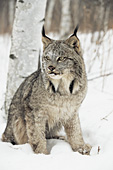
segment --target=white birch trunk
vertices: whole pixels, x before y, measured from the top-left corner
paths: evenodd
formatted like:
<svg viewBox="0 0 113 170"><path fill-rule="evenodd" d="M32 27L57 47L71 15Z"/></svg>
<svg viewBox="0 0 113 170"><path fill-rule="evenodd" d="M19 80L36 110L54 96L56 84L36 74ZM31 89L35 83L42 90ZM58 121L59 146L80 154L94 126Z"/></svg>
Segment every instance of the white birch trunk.
<svg viewBox="0 0 113 170"><path fill-rule="evenodd" d="M70 0L61 0L62 6L62 10L61 23L61 27L60 25L61 34L60 32L61 37L63 37L67 34L69 34L69 30L71 26L71 20L70 5Z"/></svg>
<svg viewBox="0 0 113 170"><path fill-rule="evenodd" d="M6 102L6 114L9 107L9 105L14 94L17 89L21 83L24 79L23 77L27 77L30 74L36 70L37 70L38 64L39 49L41 45L41 31L43 22L39 22L45 17L45 14L46 0L17 0L15 18L14 23L12 36L11 47L10 57L9 64L8 79L7 83Z"/></svg>

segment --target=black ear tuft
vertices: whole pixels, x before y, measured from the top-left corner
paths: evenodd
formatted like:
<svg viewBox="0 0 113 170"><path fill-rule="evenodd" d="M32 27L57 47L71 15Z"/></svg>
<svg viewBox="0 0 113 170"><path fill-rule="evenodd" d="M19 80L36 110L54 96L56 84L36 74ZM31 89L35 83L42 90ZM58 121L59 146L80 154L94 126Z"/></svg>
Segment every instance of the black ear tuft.
<svg viewBox="0 0 113 170"><path fill-rule="evenodd" d="M72 34L76 36L77 34L77 30L78 32L79 25L77 25L74 31L74 34Z"/></svg>
<svg viewBox="0 0 113 170"><path fill-rule="evenodd" d="M45 37L46 37L45 32L44 26L43 24L42 31L42 36Z"/></svg>

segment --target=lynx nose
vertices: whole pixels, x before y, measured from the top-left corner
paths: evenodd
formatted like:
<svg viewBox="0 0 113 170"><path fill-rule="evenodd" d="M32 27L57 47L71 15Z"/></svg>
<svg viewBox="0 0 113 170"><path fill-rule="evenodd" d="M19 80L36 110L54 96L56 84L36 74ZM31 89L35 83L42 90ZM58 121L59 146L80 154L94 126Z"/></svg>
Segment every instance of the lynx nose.
<svg viewBox="0 0 113 170"><path fill-rule="evenodd" d="M51 71L52 71L56 68L55 67L51 65L47 68Z"/></svg>

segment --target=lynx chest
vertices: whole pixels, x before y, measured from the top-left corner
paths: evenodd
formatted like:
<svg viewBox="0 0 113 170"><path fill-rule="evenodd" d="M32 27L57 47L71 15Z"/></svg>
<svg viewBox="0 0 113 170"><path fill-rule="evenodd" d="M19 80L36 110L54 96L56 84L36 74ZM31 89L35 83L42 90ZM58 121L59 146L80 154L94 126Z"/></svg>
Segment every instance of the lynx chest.
<svg viewBox="0 0 113 170"><path fill-rule="evenodd" d="M47 118L50 123L51 124L64 121L64 122L68 120L74 114L75 114L78 109L80 105L80 103L78 99L76 98L79 97L71 94L69 95L62 95L56 92L57 93L50 93L42 88L41 90L37 90L34 94L33 92L30 98L30 103L31 107L38 110L37 115L37 117L39 113L40 114L46 118Z"/></svg>

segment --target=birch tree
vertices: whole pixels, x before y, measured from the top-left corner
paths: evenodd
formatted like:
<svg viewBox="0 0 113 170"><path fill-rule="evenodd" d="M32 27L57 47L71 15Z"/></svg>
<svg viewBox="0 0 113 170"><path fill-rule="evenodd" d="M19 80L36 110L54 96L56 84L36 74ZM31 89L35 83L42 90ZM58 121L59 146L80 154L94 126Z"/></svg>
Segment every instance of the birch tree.
<svg viewBox="0 0 113 170"><path fill-rule="evenodd" d="M16 7L15 18L13 28L12 38L11 43L11 47L9 65L8 78L7 82L6 101L6 114L12 98L15 92L21 83L24 79L26 77L37 69L38 62L39 50L41 42L41 31L43 22L41 22L45 15L46 0L21 0L17 0Z"/></svg>
<svg viewBox="0 0 113 170"><path fill-rule="evenodd" d="M64 37L65 39L65 35L66 37L68 33L69 35L70 30L69 32L71 25L71 21L70 23L71 19L70 6L70 0L63 0L61 1L62 5L62 13L61 20L60 31L61 29L60 34L62 39Z"/></svg>

